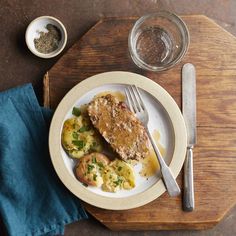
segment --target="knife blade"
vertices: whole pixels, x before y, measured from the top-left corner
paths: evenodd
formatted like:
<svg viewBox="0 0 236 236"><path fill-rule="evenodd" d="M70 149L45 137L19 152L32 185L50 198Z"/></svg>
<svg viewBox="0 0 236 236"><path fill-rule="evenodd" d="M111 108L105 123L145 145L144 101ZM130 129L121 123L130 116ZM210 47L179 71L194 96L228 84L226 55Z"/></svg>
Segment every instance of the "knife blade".
<svg viewBox="0 0 236 236"><path fill-rule="evenodd" d="M194 195L193 172L193 148L197 141L196 136L197 138L196 125L196 71L194 65L188 63L183 66L182 71L182 108L183 116L185 121L187 132L187 146L186 157L184 165L184 184L183 207L183 211L193 211L195 206L194 199Z"/></svg>

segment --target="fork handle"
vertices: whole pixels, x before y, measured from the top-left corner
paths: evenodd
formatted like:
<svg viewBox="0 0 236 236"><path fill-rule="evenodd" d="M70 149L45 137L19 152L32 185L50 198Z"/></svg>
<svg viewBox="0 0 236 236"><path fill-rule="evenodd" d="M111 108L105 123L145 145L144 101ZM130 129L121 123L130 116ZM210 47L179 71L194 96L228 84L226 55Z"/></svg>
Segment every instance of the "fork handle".
<svg viewBox="0 0 236 236"><path fill-rule="evenodd" d="M180 193L181 192L179 187L170 169L166 164L160 152L158 147L155 142L155 141L150 132L148 128L147 127L147 132L152 145L159 162L162 176L163 181L168 192L168 193L171 197L178 196Z"/></svg>

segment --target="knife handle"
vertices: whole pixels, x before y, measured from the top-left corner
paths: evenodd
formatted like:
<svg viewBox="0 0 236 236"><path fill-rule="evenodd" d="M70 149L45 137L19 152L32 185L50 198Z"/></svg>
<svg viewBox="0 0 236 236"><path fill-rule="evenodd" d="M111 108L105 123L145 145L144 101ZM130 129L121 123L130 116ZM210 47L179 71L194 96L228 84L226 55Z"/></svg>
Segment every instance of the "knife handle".
<svg viewBox="0 0 236 236"><path fill-rule="evenodd" d="M186 211L193 211L194 207L194 194L193 175L193 152L192 147L188 147L187 150L186 159L184 165L184 187L183 206L183 210Z"/></svg>

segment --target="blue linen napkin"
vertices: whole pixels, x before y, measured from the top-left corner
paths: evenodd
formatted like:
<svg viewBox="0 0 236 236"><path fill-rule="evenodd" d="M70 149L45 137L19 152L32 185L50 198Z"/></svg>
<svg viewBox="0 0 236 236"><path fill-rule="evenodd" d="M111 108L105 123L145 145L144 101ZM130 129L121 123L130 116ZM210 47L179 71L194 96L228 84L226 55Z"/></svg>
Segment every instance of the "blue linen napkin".
<svg viewBox="0 0 236 236"><path fill-rule="evenodd" d="M48 129L52 114L51 110L40 107L31 84L22 86L0 93L0 213L9 235L15 236L32 235L48 235L63 234L65 224L87 218L87 216L81 205L79 200L66 189L57 176L53 168L48 151Z"/></svg>

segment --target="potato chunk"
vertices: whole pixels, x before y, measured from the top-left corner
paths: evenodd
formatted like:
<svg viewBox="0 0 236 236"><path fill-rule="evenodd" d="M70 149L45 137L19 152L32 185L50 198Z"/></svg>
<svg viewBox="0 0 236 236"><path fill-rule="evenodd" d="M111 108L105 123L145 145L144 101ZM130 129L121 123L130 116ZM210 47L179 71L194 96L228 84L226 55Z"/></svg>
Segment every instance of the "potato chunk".
<svg viewBox="0 0 236 236"><path fill-rule="evenodd" d="M74 117L66 120L64 123L61 137L62 145L67 153L73 158L79 158L86 154L91 153L89 152L95 151L100 152L102 149L102 138L92 125L90 119L86 115L85 113L81 113L78 117Z"/></svg>
<svg viewBox="0 0 236 236"><path fill-rule="evenodd" d="M116 192L121 189L125 189L127 190L131 189L135 187L135 177L133 169L131 165L121 160L117 159L116 159L110 163L105 169L102 176L103 178L103 183L102 187L103 191L112 192Z"/></svg>
<svg viewBox="0 0 236 236"><path fill-rule="evenodd" d="M86 155L81 158L75 170L76 177L83 183L87 184L88 185L100 187L103 183L102 173L105 168L109 163L110 162L108 158L104 155L100 153L92 153L87 155Z"/></svg>

